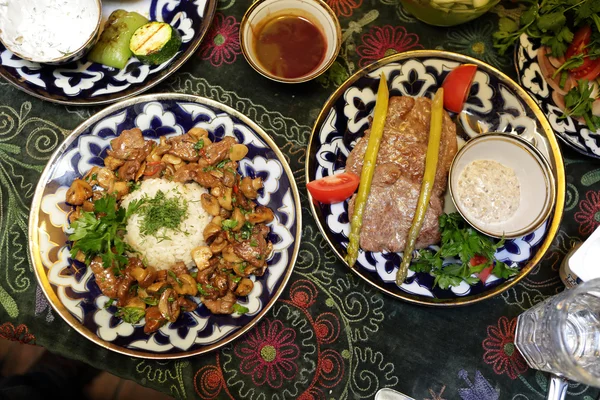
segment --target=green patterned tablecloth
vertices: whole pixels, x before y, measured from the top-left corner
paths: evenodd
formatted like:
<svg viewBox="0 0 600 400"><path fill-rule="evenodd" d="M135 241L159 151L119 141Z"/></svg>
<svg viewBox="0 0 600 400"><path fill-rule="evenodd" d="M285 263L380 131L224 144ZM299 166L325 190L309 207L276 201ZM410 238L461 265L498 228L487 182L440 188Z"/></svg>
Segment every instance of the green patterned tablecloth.
<svg viewBox="0 0 600 400"><path fill-rule="evenodd" d="M302 195L304 228L300 254L291 280L275 307L251 332L223 349L204 356L168 362L147 361L119 355L93 344L68 326L50 307L39 287L27 256L27 229L29 208L37 181L47 160L72 129L100 109L55 105L24 94L1 80L0 85L0 337L43 346L61 355L82 360L94 366L180 398L315 399L373 398L378 388L393 387L418 399L442 400L543 399L548 386L548 376L529 369L513 345L516 316L534 304L564 289L558 275L559 262L574 243L586 237L600 224L600 164L563 147L567 173L567 199L564 218L556 240L539 267L515 287L490 300L464 308L437 309L414 306L383 295L350 274L322 238L307 207L304 179L304 165L311 126L328 96L343 81L360 68L384 56L411 49L447 49L479 58L516 77L511 56L499 56L492 48L491 35L497 28L498 15L513 12L500 5L472 23L449 29L431 27L414 20L401 7L398 0L327 0L339 18L344 33L341 55L324 77L302 85L281 85L261 77L243 60L238 39L239 23L250 0L223 0L203 46L180 70L152 92L180 92L208 97L234 108L256 121L272 136L289 159ZM579 384L569 386L569 398L596 399L598 390ZM274 353L262 350L267 343L278 350Z"/></svg>

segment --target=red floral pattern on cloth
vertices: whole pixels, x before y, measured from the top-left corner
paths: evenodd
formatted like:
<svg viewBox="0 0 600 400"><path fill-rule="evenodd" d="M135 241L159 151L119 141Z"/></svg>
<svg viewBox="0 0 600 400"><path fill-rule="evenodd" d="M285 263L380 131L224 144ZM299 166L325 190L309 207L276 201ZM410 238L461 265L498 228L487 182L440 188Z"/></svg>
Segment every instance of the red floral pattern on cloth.
<svg viewBox="0 0 600 400"><path fill-rule="evenodd" d="M484 362L492 366L495 373L499 375L506 373L511 379L515 379L528 370L528 365L519 352L514 344L514 338L517 321L516 317L510 320L503 315L498 321L497 326L492 325L488 326L487 331L488 337L481 343L485 351L483 358Z"/></svg>
<svg viewBox="0 0 600 400"><path fill-rule="evenodd" d="M226 16L221 13L216 13L211 27L207 33L206 37L202 43L199 53L202 59L207 60L215 67L220 67L223 63L227 64L231 64L236 61L237 57L241 52L239 40L239 28L240 24L234 16Z"/></svg>
<svg viewBox="0 0 600 400"><path fill-rule="evenodd" d="M353 14L354 10L362 5L363 0L326 0L327 3L337 16L349 17Z"/></svg>
<svg viewBox="0 0 600 400"><path fill-rule="evenodd" d="M585 193L587 198L579 202L579 211L575 213L574 217L575 221L579 223L579 233L582 235L590 235L600 224L600 192L589 191Z"/></svg>
<svg viewBox="0 0 600 400"><path fill-rule="evenodd" d="M419 42L419 35L412 33L408 33L406 29L402 26L393 27L390 24L382 27L376 26L372 27L369 31L362 36L362 45L358 46L356 50L360 57L359 66L362 68L386 56L412 49L421 49L424 47Z"/></svg>
<svg viewBox="0 0 600 400"><path fill-rule="evenodd" d="M15 341L25 344L35 344L35 336L29 332L29 329L26 325L22 324L15 326L11 322L7 322L0 325L0 338L8 340Z"/></svg>
<svg viewBox="0 0 600 400"><path fill-rule="evenodd" d="M298 368L296 361L300 354L300 347L294 342L298 340L295 329L285 326L285 322L280 319L264 319L244 336L235 346L233 350L234 360L239 361L239 371L242 375L251 376L255 391L262 388L279 389L294 381ZM325 394L340 383L344 375L346 360L335 350L327 347L337 342L341 330L339 318L336 314L329 312L322 313L313 318L310 308L316 302L319 292L315 285L308 280L300 280L293 283L289 290L289 300L279 300L278 303L291 307L294 311L298 310L308 321L316 339L317 347L315 368L309 386L295 398L302 400L326 398ZM216 355L216 365L208 365L199 369L194 376L194 385L196 392L201 399L211 400L225 394L229 398L235 398L227 385L232 382L224 375L219 354Z"/></svg>
<svg viewBox="0 0 600 400"><path fill-rule="evenodd" d="M257 327L248 334L246 339L235 346L235 354L241 359L240 370L242 374L251 376L255 385L262 386L266 381L271 388L281 388L285 380L294 380L298 368L295 362L301 352L294 342L296 334L293 329L284 327L283 323L279 320L273 320L265 319Z"/></svg>

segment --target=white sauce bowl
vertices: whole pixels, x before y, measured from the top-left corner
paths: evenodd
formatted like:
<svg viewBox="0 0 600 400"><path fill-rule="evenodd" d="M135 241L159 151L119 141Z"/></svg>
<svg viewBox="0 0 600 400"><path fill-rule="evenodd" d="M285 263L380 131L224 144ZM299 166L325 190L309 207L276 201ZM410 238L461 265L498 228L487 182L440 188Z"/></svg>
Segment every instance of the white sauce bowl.
<svg viewBox="0 0 600 400"><path fill-rule="evenodd" d="M550 166L544 156L530 143L516 134L506 133L488 133L476 137L468 141L457 153L450 167L449 180L449 189L450 195L458 211L469 224L479 231L489 236L495 237L516 238L524 236L536 230L549 216L555 203L555 179ZM520 201L518 209L508 220L496 223L485 223L476 219L464 206L459 196L458 184L460 176L465 167L475 160L492 160L513 169L520 184Z"/></svg>
<svg viewBox="0 0 600 400"><path fill-rule="evenodd" d="M74 61L85 55L98 40L102 13L101 0L0 0L0 40L5 47L17 56L27 61L51 64L61 64Z"/></svg>

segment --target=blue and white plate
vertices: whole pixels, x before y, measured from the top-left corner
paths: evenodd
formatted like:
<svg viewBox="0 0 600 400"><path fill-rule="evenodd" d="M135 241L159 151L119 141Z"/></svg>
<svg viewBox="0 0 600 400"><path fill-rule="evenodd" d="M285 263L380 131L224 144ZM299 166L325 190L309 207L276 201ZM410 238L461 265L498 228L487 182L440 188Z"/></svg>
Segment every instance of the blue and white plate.
<svg viewBox="0 0 600 400"><path fill-rule="evenodd" d="M40 285L54 308L72 327L91 340L107 348L125 354L147 358L176 358L203 353L224 345L244 333L260 319L277 300L292 272L299 248L301 227L301 211L298 192L292 173L283 155L276 145L260 127L233 109L208 99L189 95L159 94L138 97L118 103L96 114L73 131L56 151L46 167L38 184L31 207L29 228L30 258ZM141 128L145 137L157 140L162 135L170 136L183 134L193 127L202 127L209 132L211 140L219 140L229 134L248 146L249 154L239 163L242 176L263 177L264 188L257 201L273 210L276 219L270 224L274 251L264 275L255 279L254 288L243 303L250 311L243 315L214 315L201 305L193 312L183 314L176 322L165 325L159 331L149 335L143 333L143 324L131 325L113 317L115 307L104 308L108 298L101 293L90 269L70 260L66 231L68 227L67 215L71 208L65 202L65 193L74 179L83 176L92 166L102 166L110 141L123 131L136 127Z"/></svg>
<svg viewBox="0 0 600 400"><path fill-rule="evenodd" d="M515 48L515 61L519 82L534 99L546 115L555 134L566 144L582 154L600 159L600 129L593 132L583 123L570 117L565 118L562 110L558 107L553 99L555 95L555 89L549 85L543 76L541 68L538 62L538 51L542 47L539 40L530 38L526 34L522 34Z"/></svg>
<svg viewBox="0 0 600 400"><path fill-rule="evenodd" d="M177 29L181 35L183 43L178 53L168 61L156 66L144 65L133 56L125 68L121 70L88 61L85 56L77 61L57 66L35 63L21 59L8 50L0 42L0 75L18 88L34 96L57 103L72 105L92 105L107 104L139 94L158 84L174 72L196 51L209 28L216 10L217 0L142 0L124 1L107 0L102 2L104 22L111 12L119 8L140 13L149 19L167 22Z"/></svg>
<svg viewBox="0 0 600 400"><path fill-rule="evenodd" d="M558 144L546 119L537 105L516 83L496 69L478 60L458 54L441 51L415 51L390 56L360 71L350 78L329 98L314 126L308 148L306 179L310 181L345 170L346 157L358 139L364 135L374 108L381 73L386 75L391 96L432 96L442 83L448 72L460 64L476 64L478 69L465 106L458 120L468 138L479 134L468 122L469 116L478 122L476 130L514 133L530 141L545 155L552 167L556 180L556 200L550 219L534 232L524 237L507 241L497 254L497 259L519 267L521 272L515 277L507 281L493 276L485 282L470 286L464 282L459 286L444 290L433 286L433 277L428 274L409 271L409 277L402 286L395 285L395 276L403 253L371 252L360 251L358 261L352 271L372 285L389 294L414 303L446 306L473 303L500 293L521 280L541 259L549 247L557 231L562 213L565 193L564 167ZM348 201L331 205L311 203L311 209L320 229L343 263L346 252L349 229ZM447 196L445 210L450 213L452 202Z"/></svg>

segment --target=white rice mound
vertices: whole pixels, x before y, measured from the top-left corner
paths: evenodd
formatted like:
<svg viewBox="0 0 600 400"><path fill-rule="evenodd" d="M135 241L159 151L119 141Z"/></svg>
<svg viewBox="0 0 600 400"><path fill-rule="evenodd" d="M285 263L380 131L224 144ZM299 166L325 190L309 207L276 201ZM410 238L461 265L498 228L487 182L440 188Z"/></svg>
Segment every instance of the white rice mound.
<svg viewBox="0 0 600 400"><path fill-rule="evenodd" d="M161 229L157 236L166 236L167 238L141 234L140 227L143 220L142 216L137 213L129 217L127 224L127 232L124 237L124 241L140 254L139 256L149 265L159 269L168 269L177 262L183 261L189 269L195 265L191 255L192 250L198 246L207 245L202 236L204 230L213 217L205 211L200 202L201 195L209 191L196 183L182 183L169 181L164 178L143 180L138 189L123 197L121 207L127 208L132 200L139 200L145 197L154 198L159 191L163 192L166 198L177 198L187 201L187 214L178 231Z"/></svg>

